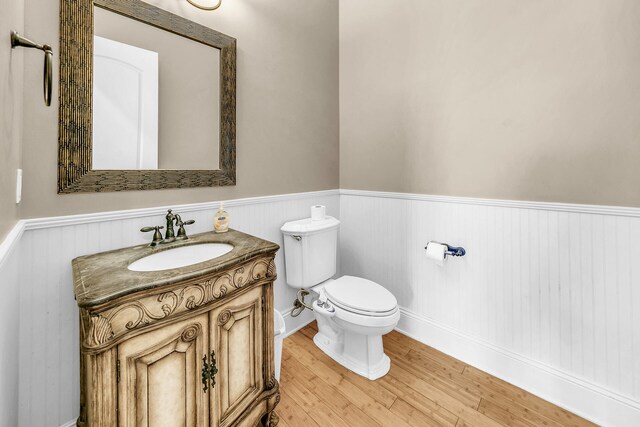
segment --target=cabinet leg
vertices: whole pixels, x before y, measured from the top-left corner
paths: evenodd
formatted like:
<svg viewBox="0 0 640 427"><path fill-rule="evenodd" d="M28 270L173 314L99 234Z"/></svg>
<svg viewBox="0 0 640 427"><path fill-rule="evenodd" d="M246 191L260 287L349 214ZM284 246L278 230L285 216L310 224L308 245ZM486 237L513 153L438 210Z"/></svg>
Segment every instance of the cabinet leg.
<svg viewBox="0 0 640 427"><path fill-rule="evenodd" d="M277 414L276 415L275 410L273 410L269 413L268 413L263 417L262 422L262 426L267 427L276 427L279 422L279 418Z"/></svg>
<svg viewBox="0 0 640 427"><path fill-rule="evenodd" d="M279 403L281 398L279 390L274 395L270 397L268 405L269 412L263 417L262 422L263 427L275 427L279 422L279 416L275 413L275 409ZM275 386L279 388L279 384L275 383Z"/></svg>

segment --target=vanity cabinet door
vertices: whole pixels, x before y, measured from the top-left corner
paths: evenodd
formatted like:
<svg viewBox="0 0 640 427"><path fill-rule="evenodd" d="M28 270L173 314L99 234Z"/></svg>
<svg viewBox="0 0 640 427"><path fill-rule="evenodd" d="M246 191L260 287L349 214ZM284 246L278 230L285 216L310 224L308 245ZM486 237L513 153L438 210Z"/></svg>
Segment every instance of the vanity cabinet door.
<svg viewBox="0 0 640 427"><path fill-rule="evenodd" d="M203 356L208 354L209 330L208 316L206 313L199 316L169 325L132 338L118 346L119 379L118 388L118 417L120 426L169 427L183 426L188 427L203 427L209 425L208 395L203 391L202 378Z"/></svg>
<svg viewBox="0 0 640 427"><path fill-rule="evenodd" d="M219 371L216 377L215 391L211 397L211 426L226 426L244 413L246 408L260 395L264 388L263 362L264 336L263 287L256 288L233 299L223 306L210 312L211 349L215 351Z"/></svg>

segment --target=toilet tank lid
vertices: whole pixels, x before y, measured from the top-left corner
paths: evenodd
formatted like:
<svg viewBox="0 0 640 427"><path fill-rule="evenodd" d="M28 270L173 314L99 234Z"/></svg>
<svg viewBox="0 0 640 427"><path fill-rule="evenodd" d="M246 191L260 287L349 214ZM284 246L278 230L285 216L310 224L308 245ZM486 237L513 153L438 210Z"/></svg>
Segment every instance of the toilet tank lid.
<svg viewBox="0 0 640 427"><path fill-rule="evenodd" d="M325 219L319 220L312 220L311 218L307 218L295 221L287 222L281 227L281 231L285 234L296 234L303 235L326 230L338 227L340 223L337 219L326 215Z"/></svg>

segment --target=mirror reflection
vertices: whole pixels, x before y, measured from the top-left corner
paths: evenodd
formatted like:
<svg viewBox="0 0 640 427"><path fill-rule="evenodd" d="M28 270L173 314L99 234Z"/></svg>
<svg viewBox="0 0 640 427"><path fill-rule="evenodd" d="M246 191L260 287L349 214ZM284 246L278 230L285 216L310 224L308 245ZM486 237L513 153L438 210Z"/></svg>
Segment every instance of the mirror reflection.
<svg viewBox="0 0 640 427"><path fill-rule="evenodd" d="M159 169L182 170L206 170L219 169L220 105L220 50L153 26L95 6L94 11L93 127L92 170L150 170Z"/></svg>

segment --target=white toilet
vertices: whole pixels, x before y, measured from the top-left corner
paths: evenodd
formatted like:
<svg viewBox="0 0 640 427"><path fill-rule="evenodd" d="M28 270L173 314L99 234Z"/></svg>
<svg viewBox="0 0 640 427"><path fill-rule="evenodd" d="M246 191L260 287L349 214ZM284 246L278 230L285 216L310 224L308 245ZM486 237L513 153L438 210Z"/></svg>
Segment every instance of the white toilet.
<svg viewBox="0 0 640 427"><path fill-rule="evenodd" d="M286 223L281 229L284 235L284 245L286 268L286 279L289 286L310 290L318 294L318 298L313 302L313 309L319 331L314 338L315 344L334 360L354 372L372 380L382 377L389 371L390 361L383 349L382 336L395 328L400 317L397 301L393 294L375 282L358 277L344 276L334 280L330 278L336 273L337 240L339 221L332 217L327 216L319 220L305 219Z"/></svg>

